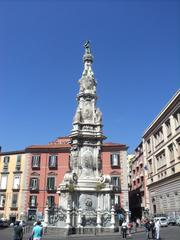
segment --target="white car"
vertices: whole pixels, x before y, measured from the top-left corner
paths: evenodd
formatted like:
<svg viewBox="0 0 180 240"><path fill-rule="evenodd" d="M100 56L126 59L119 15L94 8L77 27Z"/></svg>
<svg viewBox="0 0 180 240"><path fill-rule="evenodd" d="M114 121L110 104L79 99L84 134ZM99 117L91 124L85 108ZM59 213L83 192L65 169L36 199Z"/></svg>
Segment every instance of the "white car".
<svg viewBox="0 0 180 240"><path fill-rule="evenodd" d="M160 226L163 227L167 227L168 225L168 219L165 217L155 217L154 220L155 221L159 220L160 222Z"/></svg>

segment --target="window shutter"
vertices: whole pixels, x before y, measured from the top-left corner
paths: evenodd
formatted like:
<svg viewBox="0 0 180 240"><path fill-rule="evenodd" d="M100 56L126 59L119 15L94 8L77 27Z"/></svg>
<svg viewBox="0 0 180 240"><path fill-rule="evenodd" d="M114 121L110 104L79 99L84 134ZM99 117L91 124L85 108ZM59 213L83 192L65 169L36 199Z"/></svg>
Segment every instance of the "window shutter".
<svg viewBox="0 0 180 240"><path fill-rule="evenodd" d="M113 166L113 155L111 154L110 158L111 162L111 166Z"/></svg>
<svg viewBox="0 0 180 240"><path fill-rule="evenodd" d="M118 166L120 166L120 155L118 154L117 153L118 157Z"/></svg>
<svg viewBox="0 0 180 240"><path fill-rule="evenodd" d="M7 181L7 176L2 176L1 179L1 187L0 185L1 189L6 189Z"/></svg>

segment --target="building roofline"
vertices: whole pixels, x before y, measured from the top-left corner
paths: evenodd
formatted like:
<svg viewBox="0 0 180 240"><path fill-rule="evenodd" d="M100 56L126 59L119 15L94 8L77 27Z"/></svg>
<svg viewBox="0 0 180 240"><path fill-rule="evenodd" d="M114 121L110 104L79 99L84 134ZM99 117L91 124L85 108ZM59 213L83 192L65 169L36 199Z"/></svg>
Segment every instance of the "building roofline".
<svg viewBox="0 0 180 240"><path fill-rule="evenodd" d="M25 150L18 150L16 151L10 151L4 152L0 152L0 156L7 155L20 154L25 153Z"/></svg>
<svg viewBox="0 0 180 240"><path fill-rule="evenodd" d="M11 151L4 152L0 152L0 156L5 155L20 154L24 153L39 152L49 152L53 151L58 152L58 151L63 152L69 152L70 150L71 145L69 144L47 144L45 145L31 145L27 147L23 150ZM104 142L106 143L103 143L102 148L104 151L107 150L119 150L117 149L127 150L128 148L128 146L124 144L108 142ZM64 136L63 138L65 138Z"/></svg>
<svg viewBox="0 0 180 240"><path fill-rule="evenodd" d="M145 130L143 136L144 137L146 137L151 129L159 122L163 114L165 114L168 108L174 103L176 99L178 99L179 96L180 98L180 88L173 96L165 106L160 112L157 116Z"/></svg>

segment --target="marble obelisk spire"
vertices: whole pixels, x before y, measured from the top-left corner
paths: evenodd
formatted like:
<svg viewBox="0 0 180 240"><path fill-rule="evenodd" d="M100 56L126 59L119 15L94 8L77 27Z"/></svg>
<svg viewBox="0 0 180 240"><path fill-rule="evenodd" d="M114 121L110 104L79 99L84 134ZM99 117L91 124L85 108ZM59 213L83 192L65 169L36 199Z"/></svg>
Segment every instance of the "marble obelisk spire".
<svg viewBox="0 0 180 240"><path fill-rule="evenodd" d="M73 121L73 128L70 136L71 140L71 149L70 166L72 171L77 174L79 178L88 177L98 177L100 173L100 168L99 170L100 162L100 154L102 143L104 137L102 133L102 114L100 110L96 105L97 98L96 91L96 87L97 83L95 79L94 74L92 69L93 57L91 53L89 41L84 44L85 52L83 58L84 65L84 69L81 77L79 81L80 88L77 97L78 104L75 115Z"/></svg>

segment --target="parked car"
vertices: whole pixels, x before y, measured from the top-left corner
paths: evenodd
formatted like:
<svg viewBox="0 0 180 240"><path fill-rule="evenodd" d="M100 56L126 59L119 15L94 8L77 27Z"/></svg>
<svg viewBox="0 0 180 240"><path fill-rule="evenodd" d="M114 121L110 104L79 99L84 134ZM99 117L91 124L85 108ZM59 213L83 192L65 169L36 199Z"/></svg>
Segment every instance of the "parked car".
<svg viewBox="0 0 180 240"><path fill-rule="evenodd" d="M179 226L180 226L180 216L176 217L176 225Z"/></svg>
<svg viewBox="0 0 180 240"><path fill-rule="evenodd" d="M9 225L8 221L0 220L0 226L1 228L8 227L9 227Z"/></svg>
<svg viewBox="0 0 180 240"><path fill-rule="evenodd" d="M9 225L13 227L16 222L19 222L19 225L23 227L25 227L27 224L27 222L23 220L16 220L15 223L12 223Z"/></svg>
<svg viewBox="0 0 180 240"><path fill-rule="evenodd" d="M168 217L168 224L171 225L176 225L176 218L172 217Z"/></svg>
<svg viewBox="0 0 180 240"><path fill-rule="evenodd" d="M168 219L165 217L155 217L154 220L155 221L159 220L160 222L160 226L163 227L167 227L168 225Z"/></svg>

